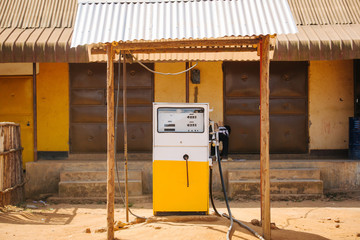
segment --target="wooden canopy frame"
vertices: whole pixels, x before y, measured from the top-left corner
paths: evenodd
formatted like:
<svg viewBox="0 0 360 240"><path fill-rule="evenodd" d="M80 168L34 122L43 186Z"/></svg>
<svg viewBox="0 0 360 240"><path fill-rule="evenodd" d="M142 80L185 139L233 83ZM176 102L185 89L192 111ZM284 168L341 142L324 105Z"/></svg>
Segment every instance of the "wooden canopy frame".
<svg viewBox="0 0 360 240"><path fill-rule="evenodd" d="M150 41L136 42L114 42L92 47L91 54L107 54L107 240L114 240L114 211L115 189L115 178L114 174L115 166L114 138L115 134L114 109L114 74L113 63L115 52L129 51L133 53L154 53L209 52L225 52L223 51L242 52L257 51L260 58L260 174L261 178L260 182L261 200L261 219L262 223L263 237L267 240L271 240L270 215L270 187L269 140L269 73L270 57L269 53L271 49L270 42L270 35L260 36L245 38L215 39L205 40L166 41L148 42ZM123 78L124 144L125 169L126 215L126 221L128 221L127 173L127 143L126 120L126 57L123 61Z"/></svg>

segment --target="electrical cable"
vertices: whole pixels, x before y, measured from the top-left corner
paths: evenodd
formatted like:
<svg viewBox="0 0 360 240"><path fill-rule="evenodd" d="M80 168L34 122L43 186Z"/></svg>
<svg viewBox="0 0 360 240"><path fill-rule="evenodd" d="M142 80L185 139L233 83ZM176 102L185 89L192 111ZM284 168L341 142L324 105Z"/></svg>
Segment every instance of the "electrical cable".
<svg viewBox="0 0 360 240"><path fill-rule="evenodd" d="M194 65L189 68L179 72L173 73L165 73L156 71L149 68L144 64L137 59L131 52L129 52L130 54L133 58L138 63L144 68L149 71L155 74L168 75L177 75L188 72L189 71L198 65L198 62L194 63L196 64Z"/></svg>
<svg viewBox="0 0 360 240"><path fill-rule="evenodd" d="M232 219L235 222L241 227L245 228L247 230L259 239L262 240L264 240L264 238L254 230L241 222L230 215L230 216L225 213L222 213L218 212L214 203L213 197L212 186L212 177L213 171L211 166L210 168L210 175L209 184L210 200L214 211L218 216L222 216L230 220ZM221 169L221 162L219 157L218 159L218 155L216 155L218 163L219 163L219 168L222 185L224 186L223 181L224 183ZM215 151L219 152L218 149L218 144L215 148ZM227 197L225 199L228 207L228 202ZM225 195L225 191L223 187L223 191Z"/></svg>
<svg viewBox="0 0 360 240"><path fill-rule="evenodd" d="M114 146L114 154L116 173L117 179L120 195L123 202L123 206L126 207L125 204L125 200L120 187L120 180L118 166L116 156L117 151L116 147L117 137L117 125L118 113L118 109L119 95L120 89L121 63L121 51L119 52L118 71L118 78L117 95L116 100L115 119L115 127ZM147 219L146 217L142 217L137 215L132 212L130 208L128 208L131 215L132 215L137 218L143 219Z"/></svg>

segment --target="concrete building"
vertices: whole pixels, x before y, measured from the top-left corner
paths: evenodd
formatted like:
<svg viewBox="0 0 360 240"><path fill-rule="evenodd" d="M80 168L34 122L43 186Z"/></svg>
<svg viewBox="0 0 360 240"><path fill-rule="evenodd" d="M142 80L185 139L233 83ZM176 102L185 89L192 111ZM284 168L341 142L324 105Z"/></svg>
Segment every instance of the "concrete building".
<svg viewBox="0 0 360 240"><path fill-rule="evenodd" d="M0 2L0 121L13 121L21 124L24 165L30 175L35 176L29 181L28 195L58 191L61 171L72 165L69 169L74 170L88 160L104 159L106 144L106 65L103 59L89 56L87 47L69 48L76 15L76 0L54 0L45 2L19 0ZM290 7L299 30L297 34L278 36L270 71L270 150L273 166L280 168L316 168L325 191L357 191L360 185L360 162L347 160L349 119L359 111L358 101L360 77L360 2L355 0L344 0L339 6L337 1L327 0L327 4L312 0L300 1L288 0ZM129 150L134 161L132 169L142 171L142 188L144 193L151 193L151 120L151 102L186 102L187 94L190 102L209 102L213 111L209 114L212 120L231 125L230 152L236 159L257 159L259 150L259 63L250 55L237 61L228 61L235 58L230 54L203 56L199 53L185 56L181 54L159 54L138 56L141 61L147 62L149 67L162 72L178 72L199 61L197 68L200 72L200 83L194 83L184 74L173 76L153 75L136 63L127 66L129 84L128 105ZM226 169L241 168L246 165L250 168L256 168L258 163L249 161L245 164L238 162L228 163ZM123 143L120 137L116 147L122 152ZM34 162L34 138L36 142L35 157L40 161ZM119 119L119 137L122 131L122 124ZM36 87L32 86L36 73ZM43 179L33 179L43 174Z"/></svg>

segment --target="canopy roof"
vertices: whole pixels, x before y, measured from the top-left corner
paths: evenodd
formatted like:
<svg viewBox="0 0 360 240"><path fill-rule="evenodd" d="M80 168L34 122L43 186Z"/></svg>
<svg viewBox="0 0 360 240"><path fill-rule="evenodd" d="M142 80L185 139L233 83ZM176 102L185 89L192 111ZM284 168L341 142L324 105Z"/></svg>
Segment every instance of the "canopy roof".
<svg viewBox="0 0 360 240"><path fill-rule="evenodd" d="M98 43L125 42L164 40L183 40L212 39L228 37L237 37L267 35L296 33L297 29L290 10L287 0L180 0L126 1L122 0L104 1L99 0L93 1L79 0L76 21L71 46L75 47L79 45Z"/></svg>

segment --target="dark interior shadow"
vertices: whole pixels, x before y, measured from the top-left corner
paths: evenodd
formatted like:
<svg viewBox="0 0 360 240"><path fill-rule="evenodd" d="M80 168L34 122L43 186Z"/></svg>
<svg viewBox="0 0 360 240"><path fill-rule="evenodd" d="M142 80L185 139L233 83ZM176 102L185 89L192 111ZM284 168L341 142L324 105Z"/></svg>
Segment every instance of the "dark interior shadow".
<svg viewBox="0 0 360 240"><path fill-rule="evenodd" d="M72 213L73 214L63 214L57 213L59 211L56 208L54 212L47 213L41 212L28 212L24 211L20 212L10 212L0 213L0 223L16 224L27 225L65 225L70 224L76 215L78 208L75 208Z"/></svg>

